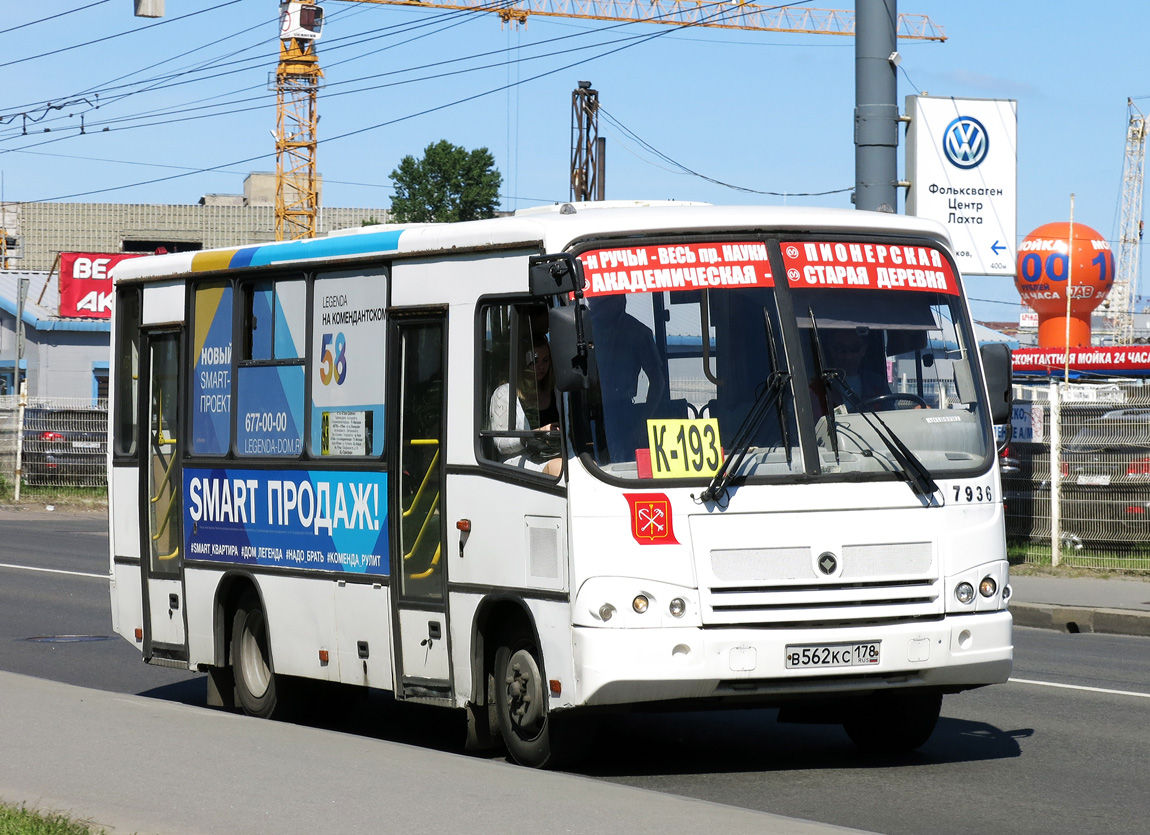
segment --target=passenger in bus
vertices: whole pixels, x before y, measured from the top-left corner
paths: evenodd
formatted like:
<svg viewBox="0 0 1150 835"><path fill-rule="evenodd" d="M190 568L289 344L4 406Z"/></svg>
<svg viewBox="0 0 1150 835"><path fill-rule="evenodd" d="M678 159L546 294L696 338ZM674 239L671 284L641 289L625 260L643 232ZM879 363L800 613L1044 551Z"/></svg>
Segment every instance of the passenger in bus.
<svg viewBox="0 0 1150 835"><path fill-rule="evenodd" d="M624 294L592 297L589 306L598 356L602 358L598 370L610 457L613 462L635 461L635 449L647 447L647 420L654 417L665 396L667 386L655 341L650 329L626 311L627 298ZM640 372L647 377L647 390L643 401L637 402Z"/></svg>
<svg viewBox="0 0 1150 835"><path fill-rule="evenodd" d="M534 336L529 349L524 352L517 384L513 431L535 430L540 433L557 431L560 425L549 344L543 331L534 329ZM494 441L496 450L504 463L558 477L562 470L562 462L557 445L548 438L526 439L511 437L496 437ZM489 404L489 428L497 430L509 429L510 384L504 383L493 392Z"/></svg>
<svg viewBox="0 0 1150 835"><path fill-rule="evenodd" d="M861 403L865 404L871 400L891 393L885 376L876 371L868 356L869 341L867 335L855 329L820 329L820 339L824 353L823 361L826 370L836 369L842 372L845 385ZM828 388L824 382L817 379L811 383L812 401L816 416L822 416L832 409L838 412L855 410L854 404L844 401L842 394L833 387Z"/></svg>

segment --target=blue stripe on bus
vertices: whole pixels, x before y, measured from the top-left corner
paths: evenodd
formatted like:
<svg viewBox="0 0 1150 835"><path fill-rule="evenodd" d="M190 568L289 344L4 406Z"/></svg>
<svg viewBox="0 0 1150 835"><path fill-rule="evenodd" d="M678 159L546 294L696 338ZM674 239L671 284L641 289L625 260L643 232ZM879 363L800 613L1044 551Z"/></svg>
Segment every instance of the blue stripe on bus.
<svg viewBox="0 0 1150 835"><path fill-rule="evenodd" d="M260 247L257 246L242 248L236 251L229 263L229 268L241 268L249 266L254 255Z"/></svg>
<svg viewBox="0 0 1150 835"><path fill-rule="evenodd" d="M231 267L264 266L279 262L328 258L397 250L400 236L403 230L390 231L304 240L275 245L265 245L240 249L231 260Z"/></svg>

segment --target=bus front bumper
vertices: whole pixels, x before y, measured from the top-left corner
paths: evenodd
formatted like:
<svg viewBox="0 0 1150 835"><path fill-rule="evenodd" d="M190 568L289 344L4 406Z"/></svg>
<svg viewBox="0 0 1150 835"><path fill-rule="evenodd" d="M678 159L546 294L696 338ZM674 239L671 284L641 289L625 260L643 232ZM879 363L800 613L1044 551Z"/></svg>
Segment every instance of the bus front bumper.
<svg viewBox="0 0 1150 835"><path fill-rule="evenodd" d="M553 708L703 699L779 703L807 695L859 695L887 688L924 687L955 691L1007 681L1012 667L1012 618L1007 610L950 616L938 621L843 628L792 628L700 627L632 629L573 627L573 652L579 684L574 700L561 705L553 698ZM804 648L809 662L813 653L838 664L789 667L787 659L802 659ZM873 643L878 643L878 660L841 664L857 645L859 656L870 656Z"/></svg>

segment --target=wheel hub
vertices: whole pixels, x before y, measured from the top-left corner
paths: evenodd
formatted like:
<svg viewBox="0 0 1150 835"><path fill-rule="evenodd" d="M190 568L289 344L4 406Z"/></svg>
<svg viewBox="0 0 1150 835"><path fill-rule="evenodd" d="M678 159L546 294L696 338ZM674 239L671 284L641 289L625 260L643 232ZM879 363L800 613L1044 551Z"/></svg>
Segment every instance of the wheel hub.
<svg viewBox="0 0 1150 835"><path fill-rule="evenodd" d="M240 666L244 681L250 693L257 698L262 697L267 690L270 680L270 670L263 655L259 640L250 628L245 628L241 638L241 651Z"/></svg>
<svg viewBox="0 0 1150 835"><path fill-rule="evenodd" d="M506 679L507 689L507 707L509 716L517 726L526 728L535 725L542 717L544 700L538 667L532 654L526 650L519 650L512 655L509 661Z"/></svg>

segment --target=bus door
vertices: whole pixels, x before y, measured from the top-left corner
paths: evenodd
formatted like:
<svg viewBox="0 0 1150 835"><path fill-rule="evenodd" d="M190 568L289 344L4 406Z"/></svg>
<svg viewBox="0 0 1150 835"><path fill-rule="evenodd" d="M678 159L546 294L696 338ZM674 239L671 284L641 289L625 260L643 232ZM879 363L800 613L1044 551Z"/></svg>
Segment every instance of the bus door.
<svg viewBox="0 0 1150 835"><path fill-rule="evenodd" d="M142 471L141 486L143 508L142 545L144 580L144 658L187 659L186 622L182 578L183 557L180 455L182 451L178 420L181 388L179 379L180 333L176 331L145 332L143 342L147 391L140 408L146 410L143 423L146 434L140 449Z"/></svg>
<svg viewBox="0 0 1150 835"><path fill-rule="evenodd" d="M388 423L391 578L395 615L396 694L403 697L451 698L446 597L446 542L444 525L445 353L445 314L424 312L415 316L393 315L389 401L392 405Z"/></svg>

